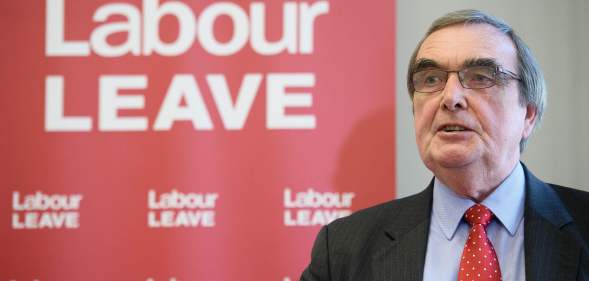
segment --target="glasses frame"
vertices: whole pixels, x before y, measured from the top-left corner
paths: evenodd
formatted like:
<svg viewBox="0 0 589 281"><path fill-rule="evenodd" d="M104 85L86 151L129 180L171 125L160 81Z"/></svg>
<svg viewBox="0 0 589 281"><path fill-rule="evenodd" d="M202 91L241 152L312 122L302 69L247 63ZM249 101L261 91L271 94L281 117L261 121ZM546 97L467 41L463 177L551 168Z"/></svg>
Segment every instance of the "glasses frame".
<svg viewBox="0 0 589 281"><path fill-rule="evenodd" d="M504 79L511 79L521 81L521 79L518 75L513 72L504 69L500 66L469 66L471 67L466 67L459 70L446 70L439 68L428 68L419 70L412 73L411 77L411 81L414 91L420 93L434 93L440 91L444 89L447 83L450 73L456 73L458 77L460 83L463 88L468 89L483 89L490 88L502 83L499 82ZM434 69L439 71L446 72L446 76L445 81L442 86L438 89L430 91L418 91L413 78L415 74L425 71L431 70ZM493 73L493 82L490 86L480 87L471 87L465 86L463 79L464 79L464 71L472 68L476 68L478 67L485 67L494 68ZM499 75L503 75L505 77L499 77Z"/></svg>

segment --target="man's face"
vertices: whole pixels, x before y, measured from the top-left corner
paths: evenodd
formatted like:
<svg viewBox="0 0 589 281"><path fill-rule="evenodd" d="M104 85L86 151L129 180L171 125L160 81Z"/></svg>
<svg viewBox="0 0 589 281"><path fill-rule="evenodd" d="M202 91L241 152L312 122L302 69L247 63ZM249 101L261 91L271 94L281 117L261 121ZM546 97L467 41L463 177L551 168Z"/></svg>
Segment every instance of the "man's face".
<svg viewBox="0 0 589 281"><path fill-rule="evenodd" d="M465 89L459 81L457 73L450 73L445 88L437 92L427 94L415 92L413 100L416 139L420 155L426 166L436 174L442 169L477 167L482 173L493 173L493 171L509 169L519 160L519 143L522 138L530 135L536 114L532 107L520 104L518 80L507 80L503 84L484 89ZM487 62L491 61L506 70L517 73L517 59L515 47L509 37L501 33L491 26L484 24L458 24L436 31L427 37L418 52L416 61L431 61L438 67L445 70L460 70L467 66L483 61Z"/></svg>

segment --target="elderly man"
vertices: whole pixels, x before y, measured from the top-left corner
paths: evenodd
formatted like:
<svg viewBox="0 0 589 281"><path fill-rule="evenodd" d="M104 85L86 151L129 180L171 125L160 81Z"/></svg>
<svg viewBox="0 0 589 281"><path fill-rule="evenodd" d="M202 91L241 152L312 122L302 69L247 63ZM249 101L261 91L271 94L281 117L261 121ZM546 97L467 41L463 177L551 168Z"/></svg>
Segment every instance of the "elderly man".
<svg viewBox="0 0 589 281"><path fill-rule="evenodd" d="M529 49L507 24L496 18L479 11L465 10L447 14L434 22L412 56L408 72L408 89L412 99L416 140L422 160L435 177L422 193L363 210L330 224L321 230L314 245L311 262L300 278L307 281L422 280L434 281L488 280L589 280L589 193L545 183L536 178L519 160L527 140L542 118L545 101L545 86L541 72Z"/></svg>

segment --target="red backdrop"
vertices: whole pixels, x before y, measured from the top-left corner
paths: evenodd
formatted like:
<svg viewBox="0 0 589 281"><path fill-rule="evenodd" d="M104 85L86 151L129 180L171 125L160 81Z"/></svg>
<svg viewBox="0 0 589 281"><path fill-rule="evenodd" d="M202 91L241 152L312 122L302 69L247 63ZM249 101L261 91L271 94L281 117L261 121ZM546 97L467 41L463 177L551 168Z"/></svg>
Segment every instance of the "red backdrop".
<svg viewBox="0 0 589 281"><path fill-rule="evenodd" d="M48 0L44 1L1 1L0 10L3 31L0 72L3 89L0 98L2 122L0 182L0 280L167 280L297 280L309 260L312 243L321 225L335 218L394 197L395 167L394 119L395 113L395 1L152 1L92 1Z"/></svg>

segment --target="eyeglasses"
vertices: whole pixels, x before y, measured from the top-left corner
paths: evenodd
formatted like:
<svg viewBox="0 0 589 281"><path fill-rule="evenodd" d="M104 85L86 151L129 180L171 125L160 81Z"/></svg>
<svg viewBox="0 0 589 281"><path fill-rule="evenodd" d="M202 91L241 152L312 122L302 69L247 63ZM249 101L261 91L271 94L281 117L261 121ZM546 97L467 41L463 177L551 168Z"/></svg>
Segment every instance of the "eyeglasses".
<svg viewBox="0 0 589 281"><path fill-rule="evenodd" d="M448 79L449 73L457 73L461 86L467 89L480 89L489 88L496 85L502 85L507 82L508 79L512 79L520 81L520 78L514 73L510 71L501 69L499 66L474 66L472 67L467 67L460 70L449 71L436 68L430 68L414 72L412 76L412 82L414 90L421 93L433 93L442 90L445 86Z"/></svg>

